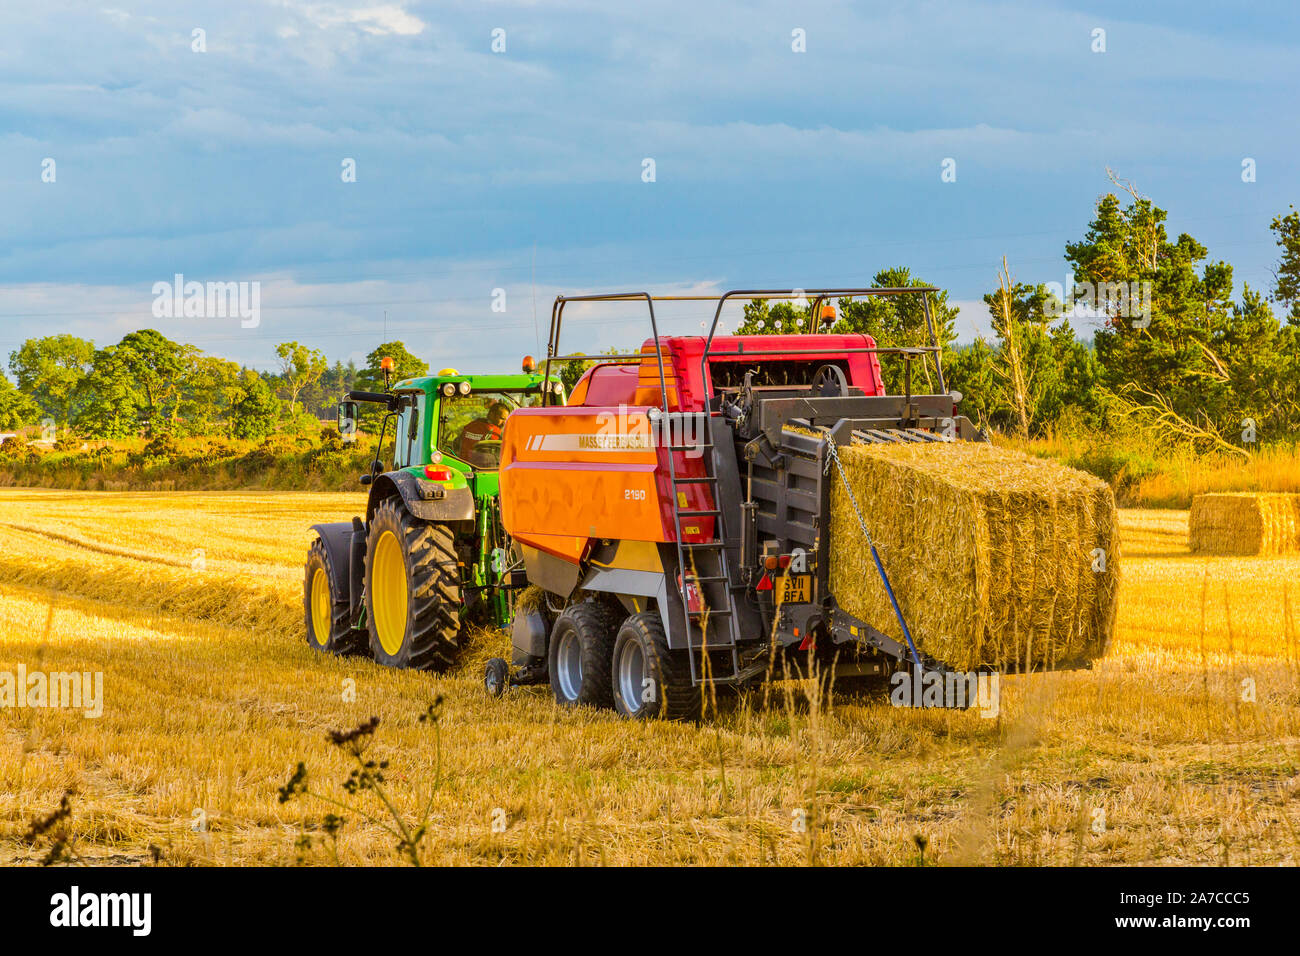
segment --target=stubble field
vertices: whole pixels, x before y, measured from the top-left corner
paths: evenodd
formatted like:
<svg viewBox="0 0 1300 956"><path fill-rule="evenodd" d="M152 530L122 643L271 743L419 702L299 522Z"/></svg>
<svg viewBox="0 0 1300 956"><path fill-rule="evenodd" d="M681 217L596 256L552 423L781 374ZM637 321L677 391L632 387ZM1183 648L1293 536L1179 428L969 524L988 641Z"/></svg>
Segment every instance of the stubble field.
<svg viewBox="0 0 1300 956"><path fill-rule="evenodd" d="M353 797L340 788L354 764L326 735L380 717L367 758L386 762L384 792L405 821L430 818L421 858L431 864L1178 864L1294 864L1300 861L1300 654L1300 557L1205 559L1187 553L1187 512L1123 510L1120 621L1112 649L1094 670L1003 678L1000 715L892 708L887 699L837 696L828 708L793 681L728 700L701 726L626 723L609 712L563 712L542 688L518 690L501 702L485 698L477 665L503 643L500 635L478 633L460 672L443 676L386 670L362 658L334 659L314 653L302 639L301 566L313 522L346 519L365 505L360 495L287 493L86 493L0 489L0 672L102 672L102 716L65 708L0 706L0 862L40 862L50 842L26 838L29 825L69 796L71 853L86 862L186 864L400 863L382 805L372 792ZM301 761L312 793L281 802L279 793ZM335 840L323 828L330 812L347 819ZM438 694L444 697L436 723L418 719Z"/></svg>

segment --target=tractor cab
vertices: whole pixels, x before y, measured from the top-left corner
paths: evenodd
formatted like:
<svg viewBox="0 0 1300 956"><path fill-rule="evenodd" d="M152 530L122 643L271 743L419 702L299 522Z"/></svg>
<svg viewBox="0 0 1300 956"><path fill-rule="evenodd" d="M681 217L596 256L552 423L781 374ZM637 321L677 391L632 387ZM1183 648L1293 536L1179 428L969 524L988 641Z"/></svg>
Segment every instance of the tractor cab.
<svg viewBox="0 0 1300 956"><path fill-rule="evenodd" d="M557 375L552 375L548 386L529 357L521 374L468 375L447 367L435 375L399 381L384 393L351 392L338 408L339 429L345 435L355 433L358 402L376 402L388 407L380 428L380 439L370 473L361 477L362 484L370 485L387 472L407 471L419 480L433 480L477 486L481 481L487 494L496 495L495 474L500 466L501 446L506 419L517 409L541 406L549 392L551 403L564 402L563 387Z"/></svg>
<svg viewBox="0 0 1300 956"><path fill-rule="evenodd" d="M503 390L471 390L466 396L458 393L440 398L436 440L432 443L437 452L481 470L494 471L499 468L503 430L507 418L515 409L537 403L538 395L532 396Z"/></svg>

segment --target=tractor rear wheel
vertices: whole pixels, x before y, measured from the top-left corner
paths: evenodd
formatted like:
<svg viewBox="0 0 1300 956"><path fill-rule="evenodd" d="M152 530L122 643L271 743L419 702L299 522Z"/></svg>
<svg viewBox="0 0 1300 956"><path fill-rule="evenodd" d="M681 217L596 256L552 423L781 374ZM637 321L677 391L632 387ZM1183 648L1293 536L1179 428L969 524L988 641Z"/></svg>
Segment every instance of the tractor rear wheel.
<svg viewBox="0 0 1300 956"><path fill-rule="evenodd" d="M604 707L612 706L610 666L611 654L619 617L617 612L598 602L585 602L569 606L557 618L550 637L548 651L548 672L556 700L563 706L586 705Z"/></svg>
<svg viewBox="0 0 1300 956"><path fill-rule="evenodd" d="M346 575L336 573L323 540L318 537L310 548L305 566L304 589L304 607L307 641L314 650L342 655L361 652L365 647L365 633L351 628L349 596L346 589Z"/></svg>
<svg viewBox="0 0 1300 956"><path fill-rule="evenodd" d="M686 651L671 650L659 615L651 612L642 612L628 616L618 631L612 657L614 708L623 716L638 719L699 720L702 703L700 687L692 683Z"/></svg>
<svg viewBox="0 0 1300 956"><path fill-rule="evenodd" d="M411 515L399 497L380 501L372 516L367 537L365 594L370 647L375 660L385 666L440 671L454 663L458 650L460 600L459 568L452 532L444 526L422 521Z"/></svg>

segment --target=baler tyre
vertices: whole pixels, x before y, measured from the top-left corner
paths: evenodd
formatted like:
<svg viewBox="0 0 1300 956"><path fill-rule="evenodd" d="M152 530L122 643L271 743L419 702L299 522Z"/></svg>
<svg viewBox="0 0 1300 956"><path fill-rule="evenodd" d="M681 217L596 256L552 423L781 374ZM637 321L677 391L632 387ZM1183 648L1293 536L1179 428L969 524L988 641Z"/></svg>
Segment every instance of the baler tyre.
<svg viewBox="0 0 1300 956"><path fill-rule="evenodd" d="M696 721L700 718L702 705L701 687L692 682L686 650L671 650L659 615L652 612L641 612L630 616L624 621L616 637L612 659L615 709L623 716L635 719L651 719L658 717L668 720Z"/></svg>
<svg viewBox="0 0 1300 956"><path fill-rule="evenodd" d="M586 705L600 707L612 707L611 655L619 619L618 613L597 602L584 602L567 607L557 618L550 637L547 656L549 678L556 700L563 706Z"/></svg>
<svg viewBox="0 0 1300 956"><path fill-rule="evenodd" d="M509 665L503 658L492 658L485 664L484 681L485 691L491 698L501 698L509 688Z"/></svg>
<svg viewBox="0 0 1300 956"><path fill-rule="evenodd" d="M442 671L454 663L459 650L460 602L459 566L452 533L446 526L422 521L411 515L399 497L380 501L370 521L366 551L365 596L370 648L375 660L386 667Z"/></svg>
<svg viewBox="0 0 1300 956"><path fill-rule="evenodd" d="M325 542L318 536L309 550L305 565L304 588L304 608L307 642L316 651L341 655L359 653L366 648L365 633L351 627L349 597L345 589L347 576L336 575Z"/></svg>

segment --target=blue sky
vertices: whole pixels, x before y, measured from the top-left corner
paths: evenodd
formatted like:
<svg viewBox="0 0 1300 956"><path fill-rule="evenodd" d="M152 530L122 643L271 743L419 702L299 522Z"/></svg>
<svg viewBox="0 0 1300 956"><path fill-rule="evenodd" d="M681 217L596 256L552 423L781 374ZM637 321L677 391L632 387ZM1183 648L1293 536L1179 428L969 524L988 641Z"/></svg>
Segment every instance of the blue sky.
<svg viewBox="0 0 1300 956"><path fill-rule="evenodd" d="M257 367L274 367L274 343L297 339L335 358L361 357L388 332L438 367L513 368L522 352L535 352L555 293L632 288L669 292L868 283L878 268L905 264L963 304L962 339L988 326L979 298L992 287L1003 254L1019 281L1065 281L1064 243L1082 236L1111 166L1170 212L1170 232L1188 231L1236 267L1236 283L1268 288L1277 254L1267 222L1300 198L1299 9L1294 5L1003 3L553 3L311 2L268 0L91 4L55 2L0 7L0 358L29 336L69 330L104 345L141 326ZM261 325L245 330L236 319L154 319L152 285L179 272L189 280L261 282ZM575 313L570 349L625 345L644 337L639 313ZM698 330L701 309L682 306L669 317L675 331ZM1256 182L1242 182L1242 159L1256 160ZM940 180L944 159L956 160L956 182ZM341 181L343 160L356 160L356 182ZM655 159L655 182L642 182L643 159ZM492 312L493 289L505 289L505 312ZM793 30L804 30L807 52L792 51ZM41 181L45 159L55 160L55 182ZM490 49L496 28L505 31L505 52ZM1105 53L1093 52L1095 29L1105 30ZM194 29L203 29L206 52L194 51Z"/></svg>

